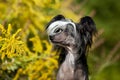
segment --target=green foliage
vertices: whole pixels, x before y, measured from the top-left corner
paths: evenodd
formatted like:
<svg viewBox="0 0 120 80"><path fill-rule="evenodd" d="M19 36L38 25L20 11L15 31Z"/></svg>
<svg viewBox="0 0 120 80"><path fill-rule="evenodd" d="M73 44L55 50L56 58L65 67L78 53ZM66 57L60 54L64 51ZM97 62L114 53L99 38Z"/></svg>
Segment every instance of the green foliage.
<svg viewBox="0 0 120 80"><path fill-rule="evenodd" d="M92 50L94 49L95 50L88 55L88 59L90 74L90 79L93 80L120 80L120 75L119 77L120 71L119 73L120 69L117 67L120 67L120 62L119 64L120 58L120 40L119 42L120 36L119 32L120 30L120 26L119 21L120 15L119 17L120 11L120 7L119 3L120 1L118 0L115 1L111 0L107 0L103 1L99 0L76 0L76 5L83 5L81 6L83 7L76 12L81 12L85 11L85 14L83 15L89 15L94 16L94 19L96 23L97 28L99 31L101 35L96 39L94 43L95 43ZM102 31L102 35L101 33Z"/></svg>

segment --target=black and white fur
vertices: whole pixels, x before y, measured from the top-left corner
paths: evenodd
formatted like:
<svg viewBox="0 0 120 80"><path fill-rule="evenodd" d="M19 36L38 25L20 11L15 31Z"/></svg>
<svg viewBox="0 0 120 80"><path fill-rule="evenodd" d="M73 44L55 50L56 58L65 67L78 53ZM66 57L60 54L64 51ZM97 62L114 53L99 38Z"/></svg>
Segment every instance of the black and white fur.
<svg viewBox="0 0 120 80"><path fill-rule="evenodd" d="M53 43L54 47L54 49L58 50L58 53L60 50L59 60L58 58L59 66L59 67L57 75L57 80L88 80L88 69L86 57L86 53L87 47L90 47L92 43L92 38L95 33L96 33L96 29L95 24L91 17L87 16L81 18L80 22L76 23L69 19L67 19L62 15L57 15L49 22L46 28L50 41Z"/></svg>

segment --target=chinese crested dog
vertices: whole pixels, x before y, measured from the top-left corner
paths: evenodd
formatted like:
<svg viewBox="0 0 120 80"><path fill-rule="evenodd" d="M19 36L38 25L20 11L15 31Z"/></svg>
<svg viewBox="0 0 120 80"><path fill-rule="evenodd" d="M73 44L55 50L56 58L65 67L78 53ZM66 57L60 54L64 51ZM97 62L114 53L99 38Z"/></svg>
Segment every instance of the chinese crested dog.
<svg viewBox="0 0 120 80"><path fill-rule="evenodd" d="M86 55L87 48L91 46L92 42L92 38L95 34L97 32L95 24L91 17L88 16L82 17L78 23L76 23L71 20L66 18L62 15L57 15L49 22L46 28L46 30L48 34L49 39L54 46L54 49L58 51L56 52L60 52L58 61L59 65L59 67L57 75L57 80L88 80L88 69Z"/></svg>

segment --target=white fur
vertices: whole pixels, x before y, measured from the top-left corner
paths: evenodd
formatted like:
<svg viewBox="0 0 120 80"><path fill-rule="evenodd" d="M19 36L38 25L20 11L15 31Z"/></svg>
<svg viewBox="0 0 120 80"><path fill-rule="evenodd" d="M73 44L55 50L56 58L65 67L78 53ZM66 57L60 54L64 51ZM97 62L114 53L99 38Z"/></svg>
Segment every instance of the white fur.
<svg viewBox="0 0 120 80"><path fill-rule="evenodd" d="M68 76L71 75L69 76L73 78L75 66L74 68L75 63L74 65L75 61L74 56L71 52L68 52L67 56L66 54L66 59L65 60L62 64L58 72L57 79L58 80L70 80L70 78ZM64 74L67 72L67 75ZM65 76L67 76L67 77L66 79ZM58 77L58 75L59 75L59 76ZM59 78L60 78L61 79L59 79Z"/></svg>
<svg viewBox="0 0 120 80"><path fill-rule="evenodd" d="M76 27L74 23L69 20L67 21L56 21L50 24L47 30L48 34L53 33L53 32L57 27L61 27L67 25L68 24L72 24L74 28L75 33L76 31Z"/></svg>

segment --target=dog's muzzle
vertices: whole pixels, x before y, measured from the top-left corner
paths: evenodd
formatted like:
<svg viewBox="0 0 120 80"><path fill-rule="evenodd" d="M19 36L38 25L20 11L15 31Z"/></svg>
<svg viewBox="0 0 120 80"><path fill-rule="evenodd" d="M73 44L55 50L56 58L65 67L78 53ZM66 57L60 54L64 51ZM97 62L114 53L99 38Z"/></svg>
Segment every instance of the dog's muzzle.
<svg viewBox="0 0 120 80"><path fill-rule="evenodd" d="M49 38L52 42L54 40L54 36L49 36Z"/></svg>

